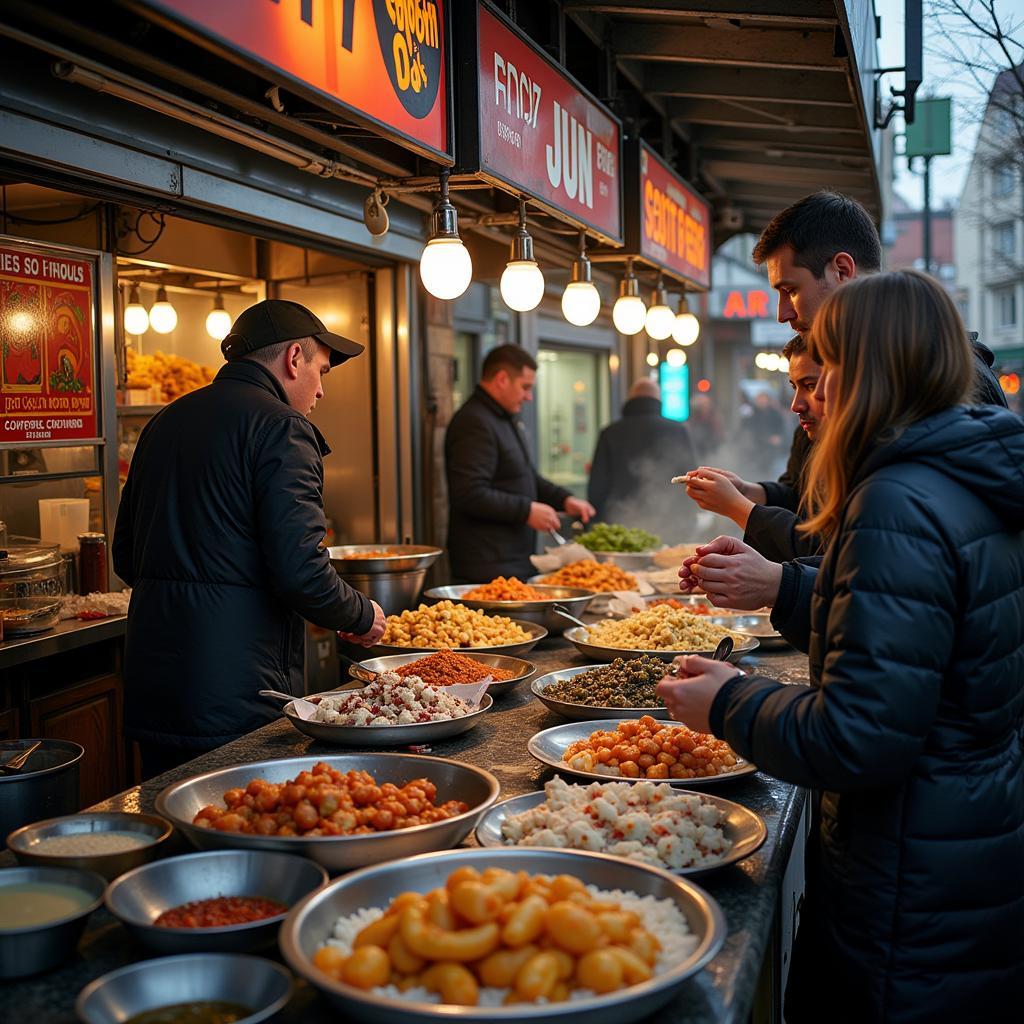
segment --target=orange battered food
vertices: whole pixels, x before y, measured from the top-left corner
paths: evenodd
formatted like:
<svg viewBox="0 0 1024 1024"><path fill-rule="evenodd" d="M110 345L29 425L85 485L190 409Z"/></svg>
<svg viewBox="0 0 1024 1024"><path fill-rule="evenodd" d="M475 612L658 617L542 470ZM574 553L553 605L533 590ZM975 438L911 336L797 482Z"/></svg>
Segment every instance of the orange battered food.
<svg viewBox="0 0 1024 1024"><path fill-rule="evenodd" d="M596 592L629 591L637 589L637 581L633 575L624 571L614 564L599 562L595 560L584 559L569 564L542 578L539 582L550 585L582 588Z"/></svg>
<svg viewBox="0 0 1024 1024"><path fill-rule="evenodd" d="M515 576L508 578L500 576L486 584L482 584L463 594L463 598L474 600L499 601L529 601L544 600L548 597L541 591L521 581Z"/></svg>

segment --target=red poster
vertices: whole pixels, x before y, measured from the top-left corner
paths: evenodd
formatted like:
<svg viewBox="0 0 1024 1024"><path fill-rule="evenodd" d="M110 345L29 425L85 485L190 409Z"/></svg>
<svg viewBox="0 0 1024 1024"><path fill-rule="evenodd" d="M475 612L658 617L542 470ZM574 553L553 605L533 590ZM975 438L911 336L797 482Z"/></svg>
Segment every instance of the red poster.
<svg viewBox="0 0 1024 1024"><path fill-rule="evenodd" d="M357 118L379 127L409 148L451 162L448 123L448 90L446 78L445 7L441 0L219 0L138 0L138 5L168 16L174 26L193 30L228 54L241 56L271 69L270 77L284 87L303 86L325 99L342 105Z"/></svg>
<svg viewBox="0 0 1024 1024"><path fill-rule="evenodd" d="M622 242L620 191L621 159L619 122L538 50L488 9L479 9L479 136L480 170L488 176L538 200L543 205L589 227L606 240Z"/></svg>
<svg viewBox="0 0 1024 1024"><path fill-rule="evenodd" d="M705 289L710 288L712 234L711 207L699 194L649 148L643 144L639 147L640 223L640 255L674 275Z"/></svg>
<svg viewBox="0 0 1024 1024"><path fill-rule="evenodd" d="M93 439L98 437L94 319L93 273L91 261L17 246L0 245L0 433L0 443Z"/></svg>

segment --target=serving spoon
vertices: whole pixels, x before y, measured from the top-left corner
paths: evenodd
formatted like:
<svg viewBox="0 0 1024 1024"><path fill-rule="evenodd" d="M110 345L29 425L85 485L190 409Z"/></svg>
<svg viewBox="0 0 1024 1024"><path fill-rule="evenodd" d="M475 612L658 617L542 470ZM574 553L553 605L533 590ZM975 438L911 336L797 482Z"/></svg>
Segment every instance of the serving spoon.
<svg viewBox="0 0 1024 1024"><path fill-rule="evenodd" d="M0 773L7 774L15 774L23 768L29 757L35 750L41 746L42 740L38 740L23 751L0 766Z"/></svg>
<svg viewBox="0 0 1024 1024"><path fill-rule="evenodd" d="M552 610L564 618L570 621L576 625L582 628L588 633L591 627L572 614L563 606L556 604L552 606Z"/></svg>

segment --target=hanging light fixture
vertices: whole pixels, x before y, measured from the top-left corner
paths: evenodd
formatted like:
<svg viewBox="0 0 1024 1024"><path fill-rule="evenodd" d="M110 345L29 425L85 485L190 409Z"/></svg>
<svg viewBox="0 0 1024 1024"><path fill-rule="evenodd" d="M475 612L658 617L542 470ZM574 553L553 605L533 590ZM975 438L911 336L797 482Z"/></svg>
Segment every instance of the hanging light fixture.
<svg viewBox="0 0 1024 1024"><path fill-rule="evenodd" d="M685 290L681 297L678 310L672 332L673 339L682 346L690 346L697 341L700 331L700 323L696 316L689 311Z"/></svg>
<svg viewBox="0 0 1024 1024"><path fill-rule="evenodd" d="M647 311L644 325L647 333L651 338L657 341L665 340L671 335L675 320L675 316L668 304L667 292L664 287L662 276L659 272L656 286L652 295L652 302Z"/></svg>
<svg viewBox="0 0 1024 1024"><path fill-rule="evenodd" d="M448 171L440 175L440 195L431 215L431 235L420 257L420 277L426 291L438 299L452 300L462 295L469 286L472 275L472 260L459 235L457 212L449 200L448 187Z"/></svg>
<svg viewBox="0 0 1024 1024"><path fill-rule="evenodd" d="M647 354L646 359L647 365L653 368L658 366L660 361L658 354L652 351Z"/></svg>
<svg viewBox="0 0 1024 1024"><path fill-rule="evenodd" d="M231 316L224 307L222 294L219 289L216 294L214 307L207 315L205 323L207 332L215 341L221 341L226 337L230 330L232 322Z"/></svg>
<svg viewBox="0 0 1024 1024"><path fill-rule="evenodd" d="M519 312L529 312L539 305L544 293L544 278L534 257L533 241L526 228L526 202L520 199L518 226L513 238L509 260L500 280L500 291L503 299L510 308Z"/></svg>
<svg viewBox="0 0 1024 1024"><path fill-rule="evenodd" d="M629 336L637 334L644 327L647 310L639 292L639 283L633 272L633 260L628 258L626 272L620 284L620 294L614 305L612 315L614 326L619 333Z"/></svg>
<svg viewBox="0 0 1024 1024"><path fill-rule="evenodd" d="M586 233L580 230L579 239L579 253L572 265L571 278L563 294L561 302L563 314L569 323L582 327L589 326L597 317L600 311L601 303L600 294L592 282L591 263L586 253Z"/></svg>
<svg viewBox="0 0 1024 1024"><path fill-rule="evenodd" d="M149 324L155 332L161 334L169 334L175 329L178 319L177 312L168 299L165 286L158 288L157 300L149 311Z"/></svg>
<svg viewBox="0 0 1024 1024"><path fill-rule="evenodd" d="M125 332L136 336L144 334L150 326L149 314L140 301L138 285L133 283L129 292L129 303L125 306L123 319Z"/></svg>
<svg viewBox="0 0 1024 1024"><path fill-rule="evenodd" d="M687 361L687 354L680 348L672 348L667 352L665 360L668 365L672 367L681 367L685 365Z"/></svg>

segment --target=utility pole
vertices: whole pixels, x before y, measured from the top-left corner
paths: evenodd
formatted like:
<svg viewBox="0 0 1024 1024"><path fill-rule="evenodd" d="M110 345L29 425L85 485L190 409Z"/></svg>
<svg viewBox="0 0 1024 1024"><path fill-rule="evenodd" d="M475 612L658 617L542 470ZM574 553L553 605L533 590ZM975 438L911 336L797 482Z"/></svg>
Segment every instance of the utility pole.
<svg viewBox="0 0 1024 1024"><path fill-rule="evenodd" d="M924 169L923 178L922 238L924 270L927 274L932 274L932 229L930 199L930 165L932 157L926 154L923 158Z"/></svg>

